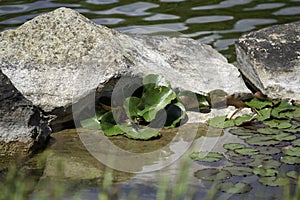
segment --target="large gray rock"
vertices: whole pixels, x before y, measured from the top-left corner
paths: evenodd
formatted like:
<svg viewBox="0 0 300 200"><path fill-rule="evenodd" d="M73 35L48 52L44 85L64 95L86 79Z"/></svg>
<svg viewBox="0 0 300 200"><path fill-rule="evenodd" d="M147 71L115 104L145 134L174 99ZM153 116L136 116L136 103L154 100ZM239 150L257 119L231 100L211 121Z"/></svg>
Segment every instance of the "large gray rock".
<svg viewBox="0 0 300 200"><path fill-rule="evenodd" d="M46 140L50 133L50 131L41 119L41 115L40 111L15 88L7 77L0 71L0 138L0 155L13 156L25 156L29 154L33 149L40 147Z"/></svg>
<svg viewBox="0 0 300 200"><path fill-rule="evenodd" d="M293 98L300 101L300 22L273 26L243 35L238 41L236 45L237 57L238 64L241 71L248 80L258 89L263 93L272 98Z"/></svg>
<svg viewBox="0 0 300 200"><path fill-rule="evenodd" d="M35 105L45 111L59 115L72 112L70 106L97 89L98 93L111 89L121 76L142 77L147 74L153 73L162 75L169 80L174 88L193 91L199 93L206 93L215 89L222 89L228 93L243 92L249 92L235 67L227 62L223 56L209 46L194 40L185 38L154 37L146 36L129 36L96 24L73 10L65 8L60 8L52 12L37 17L24 24L15 30L2 31L0 38L0 67L20 92ZM71 120L71 115L66 114L64 121Z"/></svg>

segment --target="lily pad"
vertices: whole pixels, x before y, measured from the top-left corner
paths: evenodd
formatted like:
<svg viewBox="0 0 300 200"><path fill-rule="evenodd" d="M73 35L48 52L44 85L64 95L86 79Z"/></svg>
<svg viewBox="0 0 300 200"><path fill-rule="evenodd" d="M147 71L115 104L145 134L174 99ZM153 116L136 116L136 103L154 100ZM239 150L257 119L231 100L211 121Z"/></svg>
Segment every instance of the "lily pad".
<svg viewBox="0 0 300 200"><path fill-rule="evenodd" d="M298 140L294 140L292 143L293 147L294 146L300 147L300 139L296 139Z"/></svg>
<svg viewBox="0 0 300 200"><path fill-rule="evenodd" d="M257 114L255 118L260 121L263 121L269 119L271 116L271 110L273 109L269 108L265 108L261 110L260 110L258 114Z"/></svg>
<svg viewBox="0 0 300 200"><path fill-rule="evenodd" d="M279 173L278 170L272 169L266 169L262 167L257 167L253 169L253 173L259 176L267 177L271 177L275 176Z"/></svg>
<svg viewBox="0 0 300 200"><path fill-rule="evenodd" d="M219 161L224 158L224 155L222 153L216 152L193 152L190 156L191 159L194 160L204 162L215 162Z"/></svg>
<svg viewBox="0 0 300 200"><path fill-rule="evenodd" d="M280 186L284 186L289 184L290 182L288 178L280 177L261 177L260 179L259 177L259 182L263 184L264 185L269 186L273 186L275 187Z"/></svg>
<svg viewBox="0 0 300 200"><path fill-rule="evenodd" d="M230 172L229 172L225 170L221 170L214 168L204 168L206 169L202 169L195 172L194 175L196 178L205 180L212 181L224 180L230 178L231 176Z"/></svg>
<svg viewBox="0 0 300 200"><path fill-rule="evenodd" d="M265 124L272 128L276 128L281 129L289 128L293 125L287 120L282 120L272 119L274 120L264 121L264 125Z"/></svg>
<svg viewBox="0 0 300 200"><path fill-rule="evenodd" d="M274 111L275 109L278 113L288 111L292 111L296 109L296 107L292 105L293 104L287 101L283 100L282 100L279 105L274 108Z"/></svg>
<svg viewBox="0 0 300 200"><path fill-rule="evenodd" d="M253 148L244 148L240 149L235 149L234 151L239 154L244 155L252 155L260 153L259 152L259 151Z"/></svg>
<svg viewBox="0 0 300 200"><path fill-rule="evenodd" d="M255 159L248 156L231 156L227 159L232 163L243 164L247 164L253 162L254 160Z"/></svg>
<svg viewBox="0 0 300 200"><path fill-rule="evenodd" d="M252 116L246 115L242 115L244 116L240 116L234 119L234 122L236 126L239 126L245 123L246 122L250 121L252 118Z"/></svg>
<svg viewBox="0 0 300 200"><path fill-rule="evenodd" d="M245 144L237 143L226 143L228 144L224 144L223 147L225 149L229 150L233 150L238 149L245 148Z"/></svg>
<svg viewBox="0 0 300 200"><path fill-rule="evenodd" d="M300 117L300 107L296 107L294 111L292 112L295 118L298 117Z"/></svg>
<svg viewBox="0 0 300 200"><path fill-rule="evenodd" d="M249 184L241 182L236 183L230 182L226 182L224 183L220 183L216 185L216 188L221 191L226 193L233 194L237 194L246 193L250 191L251 191L252 187Z"/></svg>
<svg viewBox="0 0 300 200"><path fill-rule="evenodd" d="M238 129L234 128L236 129L231 129L228 131L232 134L240 136L252 136L256 134L257 133L253 130L242 128L236 128Z"/></svg>
<svg viewBox="0 0 300 200"><path fill-rule="evenodd" d="M228 171L234 176L248 176L252 174L253 170L251 168L242 166L225 166L227 167L223 167L222 169Z"/></svg>
<svg viewBox="0 0 300 200"><path fill-rule="evenodd" d="M295 140L296 138L296 136L295 135L291 135L287 133L283 133L276 135L274 135L270 136L276 140L283 141L288 141Z"/></svg>
<svg viewBox="0 0 300 200"><path fill-rule="evenodd" d="M294 179L298 179L299 175L300 174L296 171L288 171L286 174L287 176Z"/></svg>
<svg viewBox="0 0 300 200"><path fill-rule="evenodd" d="M219 116L215 117L211 119L208 121L208 125L216 128L224 128L224 123L226 119L226 116Z"/></svg>
<svg viewBox="0 0 300 200"><path fill-rule="evenodd" d="M271 155L280 153L281 151L279 148L266 146L262 146L255 148L262 154Z"/></svg>
<svg viewBox="0 0 300 200"><path fill-rule="evenodd" d="M245 142L251 145L264 146L275 145L280 143L280 141L273 138L274 137L268 136L256 136L249 138L245 140Z"/></svg>
<svg viewBox="0 0 300 200"><path fill-rule="evenodd" d="M296 156L300 157L300 147L293 147L289 149L282 149L282 152L287 155L292 156Z"/></svg>
<svg viewBox="0 0 300 200"><path fill-rule="evenodd" d="M272 159L255 159L254 161L248 164L251 167L257 167L259 166L260 168L269 169L274 169L278 168L281 164L279 161Z"/></svg>
<svg viewBox="0 0 300 200"><path fill-rule="evenodd" d="M292 165L296 164L300 164L300 159L299 157L289 156L284 156L280 158L280 161L287 164L292 164Z"/></svg>
<svg viewBox="0 0 300 200"><path fill-rule="evenodd" d="M256 130L258 131L257 132L264 135L274 135L282 133L283 131L279 129L269 128L260 128Z"/></svg>
<svg viewBox="0 0 300 200"><path fill-rule="evenodd" d="M267 100L262 100L255 98L253 98L250 102L246 102L244 103L250 107L253 107L258 109L260 110L266 107L270 107L274 104L273 103Z"/></svg>

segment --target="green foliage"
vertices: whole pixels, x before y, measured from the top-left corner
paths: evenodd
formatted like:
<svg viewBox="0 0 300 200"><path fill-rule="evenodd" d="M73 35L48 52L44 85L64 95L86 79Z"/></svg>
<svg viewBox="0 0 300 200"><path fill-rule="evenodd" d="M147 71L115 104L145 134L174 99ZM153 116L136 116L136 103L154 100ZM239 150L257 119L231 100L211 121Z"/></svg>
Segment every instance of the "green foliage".
<svg viewBox="0 0 300 200"><path fill-rule="evenodd" d="M227 170L222 170L214 168L204 168L206 169L201 169L195 172L194 175L196 178L205 180L209 181L224 180L230 178L231 176L230 172L226 171Z"/></svg>
<svg viewBox="0 0 300 200"><path fill-rule="evenodd" d="M245 144L237 143L226 143L228 144L224 144L223 147L225 149L229 150L233 150L245 148Z"/></svg>
<svg viewBox="0 0 300 200"><path fill-rule="evenodd" d="M220 183L216 185L217 189L223 192L225 192L231 194L238 194L245 193L249 192L252 188L249 184L241 182L236 183L230 182L226 182L224 183Z"/></svg>
<svg viewBox="0 0 300 200"><path fill-rule="evenodd" d="M266 125L271 128L278 129L289 129L288 131L292 132L296 131L300 131L300 129L296 130L300 126L293 126L291 120L295 119L300 117L300 108L291 104L290 102L286 101L272 102L268 100L262 100L254 98L250 101L244 103L248 106L253 109L256 115L252 116L246 115L240 116L234 119L227 119L226 116L219 116L210 120L209 125L214 127L221 128L226 128L232 126L243 126L246 122L253 121L261 121Z"/></svg>
<svg viewBox="0 0 300 200"><path fill-rule="evenodd" d="M168 128L175 128L186 116L186 111L184 105L179 100L175 91L171 89L169 82L159 75L151 74L143 78L143 86L141 96L132 96L125 98L123 105L116 108L110 108L113 110L104 112L99 116L95 116L91 118L81 121L82 127L95 130L101 128L105 135L108 136L123 135L129 138L134 139L148 140L154 138L158 138L161 134L154 127L161 128L161 127Z"/></svg>
<svg viewBox="0 0 300 200"><path fill-rule="evenodd" d="M190 158L193 160L205 162L214 162L219 161L224 158L224 155L222 153L214 152L194 152L190 154Z"/></svg>
<svg viewBox="0 0 300 200"><path fill-rule="evenodd" d="M242 166L226 166L228 167L224 167L221 169L228 171L233 175L231 176L248 176L252 174L253 172L253 170L251 168Z"/></svg>

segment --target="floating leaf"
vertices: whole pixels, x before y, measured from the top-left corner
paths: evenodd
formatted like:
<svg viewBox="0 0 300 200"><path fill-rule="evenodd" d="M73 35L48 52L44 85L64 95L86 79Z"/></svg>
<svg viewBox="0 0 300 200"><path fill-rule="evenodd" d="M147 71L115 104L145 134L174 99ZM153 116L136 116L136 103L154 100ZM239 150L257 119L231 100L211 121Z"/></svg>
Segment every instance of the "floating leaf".
<svg viewBox="0 0 300 200"><path fill-rule="evenodd" d="M268 169L274 169L280 166L282 164L278 161L273 159L257 159L257 158L252 162L248 164L248 165L252 167L256 167L260 166L261 168Z"/></svg>
<svg viewBox="0 0 300 200"><path fill-rule="evenodd" d="M298 127L294 125L293 124L290 128L282 130L285 132L294 133L300 132L300 127Z"/></svg>
<svg viewBox="0 0 300 200"><path fill-rule="evenodd" d="M236 152L229 150L226 152L225 153L226 155L230 157L235 156L241 156L241 155L236 153Z"/></svg>
<svg viewBox="0 0 300 200"><path fill-rule="evenodd" d="M235 184L231 182L226 182L224 183L220 183L216 185L216 188L221 191L226 193L233 194L237 194L246 193L250 191L251 191L252 187L248 184L247 183L239 182Z"/></svg>
<svg viewBox="0 0 300 200"><path fill-rule="evenodd" d="M286 174L287 176L294 179L298 179L299 176L297 171L288 171Z"/></svg>
<svg viewBox="0 0 300 200"><path fill-rule="evenodd" d="M277 135L272 135L270 136L276 140L281 141L288 141L295 140L296 138L296 136L295 135L291 135L287 133L281 133Z"/></svg>
<svg viewBox="0 0 300 200"><path fill-rule="evenodd" d="M225 149L229 150L233 150L238 149L245 148L245 144L237 143L226 143L228 144L224 144L223 147Z"/></svg>
<svg viewBox="0 0 300 200"><path fill-rule="evenodd" d="M223 170L229 171L233 176L246 176L251 175L253 170L252 169L248 167L238 166L226 166L228 167L223 167Z"/></svg>
<svg viewBox="0 0 300 200"><path fill-rule="evenodd" d="M275 154L277 154L281 152L282 151L278 148L274 147L267 147L262 146L255 148L262 154L270 155Z"/></svg>
<svg viewBox="0 0 300 200"><path fill-rule="evenodd" d="M283 131L278 129L270 128L261 128L257 129L257 132L261 134L268 135L274 135L282 133Z"/></svg>
<svg viewBox="0 0 300 200"><path fill-rule="evenodd" d="M278 113L288 111L292 111L296 109L297 108L290 103L290 102L283 100L282 100L279 105L274 108L274 111L275 109Z"/></svg>
<svg viewBox="0 0 300 200"><path fill-rule="evenodd" d="M253 173L259 176L270 177L276 176L278 174L278 170L272 169L266 169L262 167L257 167L253 169Z"/></svg>
<svg viewBox="0 0 300 200"><path fill-rule="evenodd" d="M260 121L263 121L269 119L271 115L271 108L265 108L259 111L259 112L255 118Z"/></svg>
<svg viewBox="0 0 300 200"><path fill-rule="evenodd" d="M269 155L263 154L258 154L254 155L251 155L251 158L253 158L257 160L268 160L273 159L273 157Z"/></svg>
<svg viewBox="0 0 300 200"><path fill-rule="evenodd" d="M234 163L245 164L250 163L254 161L254 159L248 156L231 156L227 159L231 162Z"/></svg>
<svg viewBox="0 0 300 200"><path fill-rule="evenodd" d="M214 162L219 161L224 158L224 155L222 153L216 152L193 152L190 156L191 159L194 160L205 162Z"/></svg>
<svg viewBox="0 0 300 200"><path fill-rule="evenodd" d="M290 122L287 120L282 120L272 119L274 120L264 121L264 125L265 124L271 127L272 128L276 128L281 129L290 128L292 126Z"/></svg>
<svg viewBox="0 0 300 200"><path fill-rule="evenodd" d="M290 182L288 178L278 177L280 178L274 177L261 177L260 179L259 177L259 182L267 186L284 186L289 184Z"/></svg>
<svg viewBox="0 0 300 200"><path fill-rule="evenodd" d="M245 140L252 137L253 136L238 136L240 139Z"/></svg>
<svg viewBox="0 0 300 200"><path fill-rule="evenodd" d="M81 126L84 128L90 129L92 130L96 130L100 129L100 123L95 115L94 117L80 121Z"/></svg>
<svg viewBox="0 0 300 200"><path fill-rule="evenodd" d="M226 119L226 116L219 116L215 117L211 119L208 121L208 125L216 128L224 128L224 123Z"/></svg>
<svg viewBox="0 0 300 200"><path fill-rule="evenodd" d="M158 137L161 135L159 131L155 129L147 127L148 128L133 127L126 124L122 124L118 127L125 133L124 135L128 137L128 138L144 140L147 140Z"/></svg>
<svg viewBox="0 0 300 200"><path fill-rule="evenodd" d="M300 147L291 147L293 148L286 149L282 149L282 152L287 155L292 156L296 156L300 157Z"/></svg>
<svg viewBox="0 0 300 200"><path fill-rule="evenodd" d="M266 107L269 107L273 105L272 102L266 100L262 100L255 98L253 98L250 102L246 102L244 103L250 107L253 107L258 109L260 110Z"/></svg>
<svg viewBox="0 0 300 200"><path fill-rule="evenodd" d="M224 180L230 178L231 176L230 172L229 172L225 170L221 170L214 168L204 168L206 169L202 169L195 172L194 175L196 178L211 181Z"/></svg>
<svg viewBox="0 0 300 200"><path fill-rule="evenodd" d="M119 135L124 133L122 129L120 129L119 125L117 125L114 119L113 113L111 111L109 112L108 112L103 115L102 116L100 120L101 122L100 126L106 136L112 136Z"/></svg>
<svg viewBox="0 0 300 200"><path fill-rule="evenodd" d="M295 118L298 117L300 117L300 107L296 107L294 111L292 112Z"/></svg>
<svg viewBox="0 0 300 200"><path fill-rule="evenodd" d="M257 154L260 152L258 150L251 148L244 148L240 149L235 149L234 151L239 154L244 155L252 155Z"/></svg>
<svg viewBox="0 0 300 200"><path fill-rule="evenodd" d="M256 134L257 133L253 130L242 128L239 128L235 129L231 129L228 131L232 134L240 136L252 136Z"/></svg>
<svg viewBox="0 0 300 200"><path fill-rule="evenodd" d="M292 145L299 147L300 147L300 139L296 139L298 140L294 140L292 143Z"/></svg>
<svg viewBox="0 0 300 200"><path fill-rule="evenodd" d="M252 116L246 115L242 115L244 116L240 116L234 119L234 122L236 126L239 126L245 123L246 122L250 121L252 118Z"/></svg>
<svg viewBox="0 0 300 200"><path fill-rule="evenodd" d="M277 140L270 136L255 136L250 138L249 138L245 140L245 142L251 145L265 146L279 144L280 142L281 141Z"/></svg>
<svg viewBox="0 0 300 200"><path fill-rule="evenodd" d="M300 164L300 158L299 157L289 156L284 156L280 158L280 161L287 164L293 164L291 165L296 164Z"/></svg>

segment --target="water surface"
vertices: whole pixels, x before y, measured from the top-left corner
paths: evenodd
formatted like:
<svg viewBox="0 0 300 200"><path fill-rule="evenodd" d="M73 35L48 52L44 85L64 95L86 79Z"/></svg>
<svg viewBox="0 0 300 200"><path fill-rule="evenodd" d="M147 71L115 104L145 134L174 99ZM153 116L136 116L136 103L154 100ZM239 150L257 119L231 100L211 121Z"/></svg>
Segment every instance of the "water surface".
<svg viewBox="0 0 300 200"><path fill-rule="evenodd" d="M46 0L39 1L29 0L17 1L5 0L0 2L0 31L8 29L14 28L40 14L45 13L62 6L73 8L95 22L126 33L141 34L168 34L169 31L176 32L177 36L194 38L195 39L211 45L223 54L231 61L235 61L234 43L241 34L276 24L281 24L298 21L300 20L300 0L294 0L219 0L209 1L187 0L167 0L153 1L149 0L141 1L124 0L126 1L114 0Z"/></svg>

